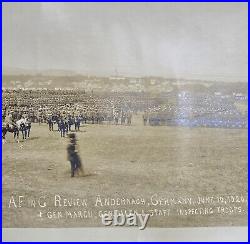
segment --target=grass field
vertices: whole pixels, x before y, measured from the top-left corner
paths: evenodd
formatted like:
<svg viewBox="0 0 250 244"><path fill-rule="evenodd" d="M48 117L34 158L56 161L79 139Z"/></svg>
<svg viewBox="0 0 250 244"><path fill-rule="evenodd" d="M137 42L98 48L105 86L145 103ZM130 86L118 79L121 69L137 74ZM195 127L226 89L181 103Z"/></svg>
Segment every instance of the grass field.
<svg viewBox="0 0 250 244"><path fill-rule="evenodd" d="M195 200L198 196L247 196L247 129L192 128L160 126L160 127L143 126L141 116L134 116L131 126L99 125L83 125L77 135L80 155L84 166L85 176L70 177L70 165L66 158L67 138L61 138L58 132L49 132L47 125L32 124L31 138L19 143L14 142L13 135L8 134L6 143L2 145L3 175L3 227L64 227L103 226L98 216L98 211L116 209L120 210L134 208L140 210L170 209L170 216L154 215L149 222L149 226L154 227L239 225L247 225L247 202L222 203L214 202L210 205L215 208L220 205L236 209L240 207L242 211L232 211L225 213L202 214L182 216L178 215L178 209L198 207L196 201L191 207L182 203L173 205L150 205L150 199L152 195L159 197L186 198L190 197ZM54 196L58 194L66 198L80 198L87 199L88 205L84 209L93 213L92 217L80 218L69 218L64 216L66 210L74 211L75 207L58 207L53 205ZM140 205L110 206L94 206L97 194L104 198L144 198L146 202L145 206ZM38 206L32 207L28 206L28 200L37 199L42 196L46 196L47 202L47 208L42 208ZM21 195L25 197L22 207L9 206L11 196L17 197ZM210 206L205 203L198 206L200 208L205 208ZM52 211L56 212L54 218L48 217ZM63 218L57 216L57 211L62 212ZM39 216L40 211L44 213L43 217Z"/></svg>

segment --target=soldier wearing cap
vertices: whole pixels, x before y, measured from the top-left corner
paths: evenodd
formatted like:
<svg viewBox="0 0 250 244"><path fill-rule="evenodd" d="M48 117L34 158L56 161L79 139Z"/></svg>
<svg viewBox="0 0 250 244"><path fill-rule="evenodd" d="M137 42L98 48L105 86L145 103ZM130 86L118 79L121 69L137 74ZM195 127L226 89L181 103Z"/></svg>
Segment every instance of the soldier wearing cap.
<svg viewBox="0 0 250 244"><path fill-rule="evenodd" d="M50 115L47 121L47 122L49 126L49 131L53 131L53 123L52 118Z"/></svg>
<svg viewBox="0 0 250 244"><path fill-rule="evenodd" d="M79 156L76 149L76 138L74 133L69 133L68 136L70 140L69 144L67 148L68 157L68 161L70 161L71 167L71 177L74 177L76 171L77 172L79 169L83 174L83 169L80 157Z"/></svg>
<svg viewBox="0 0 250 244"><path fill-rule="evenodd" d="M60 131L61 137L65 137L66 127L65 129L65 124L62 118L61 119L59 123L60 129Z"/></svg>
<svg viewBox="0 0 250 244"><path fill-rule="evenodd" d="M80 118L79 116L76 116L74 120L75 127L75 131L79 131L80 129L80 121L81 123Z"/></svg>

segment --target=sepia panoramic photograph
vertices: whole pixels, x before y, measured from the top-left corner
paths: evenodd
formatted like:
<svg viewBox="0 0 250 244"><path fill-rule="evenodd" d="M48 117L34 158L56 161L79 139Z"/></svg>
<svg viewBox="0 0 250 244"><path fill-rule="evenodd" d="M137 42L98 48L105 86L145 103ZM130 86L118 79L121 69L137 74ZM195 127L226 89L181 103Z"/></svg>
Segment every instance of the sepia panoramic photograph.
<svg viewBox="0 0 250 244"><path fill-rule="evenodd" d="M114 227L153 228L240 226L247 226L248 204L248 14L248 3L65 3L42 2L38 3L3 3L2 46L3 57L2 74L2 218L4 228L33 228Z"/></svg>

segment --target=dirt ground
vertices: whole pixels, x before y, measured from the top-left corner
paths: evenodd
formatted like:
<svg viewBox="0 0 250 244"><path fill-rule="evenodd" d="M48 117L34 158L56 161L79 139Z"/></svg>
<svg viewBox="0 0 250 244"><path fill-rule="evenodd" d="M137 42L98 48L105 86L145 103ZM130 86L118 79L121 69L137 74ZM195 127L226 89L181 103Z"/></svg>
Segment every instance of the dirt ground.
<svg viewBox="0 0 250 244"><path fill-rule="evenodd" d="M2 151L3 171L2 175L3 191L3 227L81 227L102 226L99 216L100 211L113 210L143 210L152 213L148 225L152 227L209 226L224 225L228 226L247 225L247 129L195 128L173 127L164 126L156 127L142 125L141 115L133 117L132 126L98 125L82 125L77 135L80 155L84 166L85 176L70 177L70 165L66 158L66 147L69 139L60 137L59 132L49 132L47 124L33 124L30 138L25 141L15 142L12 134L7 134L7 142L2 145ZM87 206L55 206L55 195L69 199L87 199ZM95 205L99 194L102 199L125 199L126 204ZM212 202L198 203L199 197L213 198ZM131 199L145 199L145 204L141 203L135 204ZM164 204L158 199L172 199L172 203ZM39 198L41 203L46 200L46 208L38 205ZM20 195L22 201L19 208L17 199ZM187 210L188 214L178 214L181 210ZM188 205L185 199L192 199L192 204ZM36 206L28 204L34 199ZM198 209L196 213L193 209Z"/></svg>

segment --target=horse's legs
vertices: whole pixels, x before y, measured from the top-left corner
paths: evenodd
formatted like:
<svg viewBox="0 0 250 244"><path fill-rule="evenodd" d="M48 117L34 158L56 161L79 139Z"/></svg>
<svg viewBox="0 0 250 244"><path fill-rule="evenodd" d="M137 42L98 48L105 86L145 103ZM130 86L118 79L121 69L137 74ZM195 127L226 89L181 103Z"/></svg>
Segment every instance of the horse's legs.
<svg viewBox="0 0 250 244"><path fill-rule="evenodd" d="M5 140L6 139L6 135L7 131L2 131L2 139Z"/></svg>
<svg viewBox="0 0 250 244"><path fill-rule="evenodd" d="M2 137L2 143L5 144L6 142L5 136L3 139Z"/></svg>
<svg viewBox="0 0 250 244"><path fill-rule="evenodd" d="M7 129L3 129L5 130L2 130L2 141L4 145L6 143L6 139Z"/></svg>

